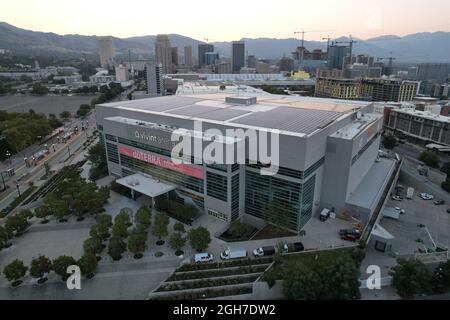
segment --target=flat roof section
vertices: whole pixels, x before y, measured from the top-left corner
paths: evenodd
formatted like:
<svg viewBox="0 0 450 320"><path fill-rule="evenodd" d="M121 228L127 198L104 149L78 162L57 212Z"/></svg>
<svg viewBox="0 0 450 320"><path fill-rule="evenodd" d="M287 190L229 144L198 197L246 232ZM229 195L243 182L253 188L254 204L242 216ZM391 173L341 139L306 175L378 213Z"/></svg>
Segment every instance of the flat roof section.
<svg viewBox="0 0 450 320"><path fill-rule="evenodd" d="M153 198L167 193L177 188L171 184L164 183L159 180L155 179L150 176L143 174L135 174L115 181L119 184L129 188L142 194L149 196Z"/></svg>

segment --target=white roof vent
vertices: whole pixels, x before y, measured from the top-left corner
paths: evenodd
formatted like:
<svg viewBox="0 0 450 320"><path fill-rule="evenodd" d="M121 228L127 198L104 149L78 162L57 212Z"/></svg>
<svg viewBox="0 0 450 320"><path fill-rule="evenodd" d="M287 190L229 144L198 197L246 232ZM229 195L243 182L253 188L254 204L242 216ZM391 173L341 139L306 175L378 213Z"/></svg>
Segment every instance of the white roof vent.
<svg viewBox="0 0 450 320"><path fill-rule="evenodd" d="M225 102L231 104L248 106L253 105L257 103L257 99L258 98L254 97L235 96L231 97L226 97Z"/></svg>

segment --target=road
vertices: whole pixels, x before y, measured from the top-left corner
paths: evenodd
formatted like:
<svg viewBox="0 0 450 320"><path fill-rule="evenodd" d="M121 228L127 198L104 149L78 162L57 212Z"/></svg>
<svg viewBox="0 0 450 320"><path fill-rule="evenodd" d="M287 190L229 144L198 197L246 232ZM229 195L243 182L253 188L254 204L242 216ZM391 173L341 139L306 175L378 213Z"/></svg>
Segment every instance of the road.
<svg viewBox="0 0 450 320"><path fill-rule="evenodd" d="M18 195L18 191L16 185L18 181L19 189L22 192L28 188L30 182L37 183L45 174L45 168L44 164L47 163L52 167L59 164L64 164L64 162L80 148L81 148L86 141L87 136L92 136L95 127L90 119L88 131L81 132L64 144L58 144L56 147L56 152L51 151L47 158L35 167L27 169L24 163L16 162L16 174L10 182L9 180L10 188L0 195L0 210L6 208ZM25 177L22 179L19 177Z"/></svg>

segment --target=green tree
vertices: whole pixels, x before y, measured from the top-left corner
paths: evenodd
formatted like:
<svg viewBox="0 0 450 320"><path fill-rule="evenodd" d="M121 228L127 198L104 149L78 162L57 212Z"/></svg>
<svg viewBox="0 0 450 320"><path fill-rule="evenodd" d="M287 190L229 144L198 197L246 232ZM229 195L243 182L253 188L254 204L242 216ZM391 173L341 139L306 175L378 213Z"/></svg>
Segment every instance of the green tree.
<svg viewBox="0 0 450 320"><path fill-rule="evenodd" d="M397 140L394 136L390 135L387 135L383 137L382 143L385 149L392 150L397 144Z"/></svg>
<svg viewBox="0 0 450 320"><path fill-rule="evenodd" d="M399 296L405 299L412 299L416 294L426 293L430 291L432 280L432 274L421 261L409 259L399 259L397 265L392 268L391 274L393 278L392 283L393 287L396 289Z"/></svg>
<svg viewBox="0 0 450 320"><path fill-rule="evenodd" d="M17 215L11 215L6 218L5 224L5 228L10 231L8 232L19 234L23 233L25 231L29 224L26 217L25 216Z"/></svg>
<svg viewBox="0 0 450 320"><path fill-rule="evenodd" d="M40 207L36 208L34 213L37 218L43 219L43 223L44 221L46 222L48 221L48 217L51 216L52 213L50 209L47 205L41 205Z"/></svg>
<svg viewBox="0 0 450 320"><path fill-rule="evenodd" d="M39 83L34 83L32 87L32 94L41 95L43 95L48 94L49 90L48 88Z"/></svg>
<svg viewBox="0 0 450 320"><path fill-rule="evenodd" d="M67 119L71 118L71 113L68 111L64 111L60 113L60 118L64 121L69 120Z"/></svg>
<svg viewBox="0 0 450 320"><path fill-rule="evenodd" d="M164 213L159 213L155 216L155 220L154 223L152 227L152 232L154 236L159 238L160 240L164 237L167 237L168 233L169 217Z"/></svg>
<svg viewBox="0 0 450 320"><path fill-rule="evenodd" d="M204 250L208 248L211 241L210 233L209 232L206 228L202 227L199 227L195 229L191 229L188 233L188 238L192 248L199 252Z"/></svg>
<svg viewBox="0 0 450 320"><path fill-rule="evenodd" d="M84 241L83 244L84 253L96 255L101 253L103 249L103 245L101 239L93 237L91 238L89 238Z"/></svg>
<svg viewBox="0 0 450 320"><path fill-rule="evenodd" d="M83 275L89 278L93 277L94 273L96 270L98 265L98 261L96 256L92 254L88 253L86 253L79 259L78 264L79 265L82 275Z"/></svg>
<svg viewBox="0 0 450 320"><path fill-rule="evenodd" d="M120 222L128 226L132 225L131 224L131 219L130 217L132 213L132 210L128 208L123 208L115 218L114 221L116 223Z"/></svg>
<svg viewBox="0 0 450 320"><path fill-rule="evenodd" d="M7 279L8 281L13 282L13 285L18 282L19 282L20 279L24 277L28 269L21 260L17 259L16 259L4 267L3 273ZM19 285L22 282L20 281Z"/></svg>
<svg viewBox="0 0 450 320"><path fill-rule="evenodd" d="M92 164L89 175L91 180L97 180L108 175L108 171L106 153L104 146L100 142L89 149L86 157Z"/></svg>
<svg viewBox="0 0 450 320"><path fill-rule="evenodd" d="M67 268L70 266L75 265L78 263L77 262L74 258L69 256L63 255L53 260L52 265L53 265L53 269L57 275L61 277L62 281L66 281L70 275L70 274L67 273Z"/></svg>
<svg viewBox="0 0 450 320"><path fill-rule="evenodd" d="M185 246L186 242L186 238L184 238L180 232L175 232L170 239L169 242L170 247L174 250L179 251Z"/></svg>
<svg viewBox="0 0 450 320"><path fill-rule="evenodd" d="M151 224L151 213L150 209L146 206L141 206L143 207L139 208L135 216L135 220L137 224L138 223L142 225L146 228L149 228Z"/></svg>
<svg viewBox="0 0 450 320"><path fill-rule="evenodd" d="M428 166L432 168L439 168L440 160L438 156L435 153L427 151L425 151L420 155L419 160L423 162Z"/></svg>
<svg viewBox="0 0 450 320"><path fill-rule="evenodd" d="M112 233L114 237L124 239L128 237L128 228L126 224L124 222L120 221L116 221L112 228Z"/></svg>
<svg viewBox="0 0 450 320"><path fill-rule="evenodd" d="M52 268L52 264L51 260L47 257L43 255L41 255L32 260L30 266L30 275L34 278L39 279L39 281L43 281L45 275L51 272Z"/></svg>
<svg viewBox="0 0 450 320"><path fill-rule="evenodd" d="M9 240L11 235L10 234L7 229L2 226L0 226L0 250L5 247L7 246Z"/></svg>
<svg viewBox="0 0 450 320"><path fill-rule="evenodd" d="M138 233L131 235L128 240L128 250L133 253L136 257L142 257L142 253L147 249L147 243L146 245L147 238L145 235Z"/></svg>
<svg viewBox="0 0 450 320"><path fill-rule="evenodd" d="M97 224L102 224L107 226L111 226L112 224L112 219L111 215L104 213L96 216L96 220Z"/></svg>
<svg viewBox="0 0 450 320"><path fill-rule="evenodd" d="M440 264L436 269L433 275L434 291L434 292L439 293L445 293L449 291L450 291L450 260Z"/></svg>
<svg viewBox="0 0 450 320"><path fill-rule="evenodd" d="M186 232L185 227L182 223L177 222L176 224L175 222L173 229L174 227L174 231L182 233L185 233Z"/></svg>
<svg viewBox="0 0 450 320"><path fill-rule="evenodd" d="M283 282L283 293L287 299L292 300L317 300L320 298L322 291L322 280L318 273L312 268L302 263L294 263L289 265L285 274L286 275Z"/></svg>
<svg viewBox="0 0 450 320"><path fill-rule="evenodd" d="M117 237L113 237L112 239L111 237L108 247L108 253L111 257L112 259L116 261L121 259L122 258L122 254L124 253L126 249L126 245L122 238Z"/></svg>
<svg viewBox="0 0 450 320"><path fill-rule="evenodd" d="M109 231L109 227L105 224L97 224L93 226L92 225L90 232L90 236L93 238L97 238L102 242L106 241L110 236Z"/></svg>

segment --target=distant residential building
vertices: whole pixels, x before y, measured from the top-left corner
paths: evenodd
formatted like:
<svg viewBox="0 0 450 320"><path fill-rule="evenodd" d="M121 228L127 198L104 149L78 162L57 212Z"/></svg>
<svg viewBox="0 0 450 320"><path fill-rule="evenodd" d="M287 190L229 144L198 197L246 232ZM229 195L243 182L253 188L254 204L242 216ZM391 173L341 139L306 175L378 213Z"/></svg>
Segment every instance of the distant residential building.
<svg viewBox="0 0 450 320"><path fill-rule="evenodd" d="M336 79L343 78L344 75L343 70L337 69L317 69L316 72L316 78L334 78Z"/></svg>
<svg viewBox="0 0 450 320"><path fill-rule="evenodd" d="M245 43L241 41L233 41L231 44L231 56L232 72L235 73L239 73L241 68L245 67Z"/></svg>
<svg viewBox="0 0 450 320"><path fill-rule="evenodd" d="M282 72L292 72L294 69L294 60L290 58L286 57L282 57L284 58L280 59L279 66L279 70Z"/></svg>
<svg viewBox="0 0 450 320"><path fill-rule="evenodd" d="M83 81L82 80L82 76L78 74L74 75L66 76L54 76L53 79L55 81L64 81L64 84L71 84L79 82Z"/></svg>
<svg viewBox="0 0 450 320"><path fill-rule="evenodd" d="M163 71L163 65L159 63L150 63L146 65L146 87L148 95L152 97L161 96L165 95L164 94Z"/></svg>
<svg viewBox="0 0 450 320"><path fill-rule="evenodd" d="M116 79L117 82L126 82L130 80L129 72L127 67L123 65L120 65L115 67Z"/></svg>
<svg viewBox="0 0 450 320"><path fill-rule="evenodd" d="M177 47L171 47L171 61L173 66L178 66L179 62L178 49Z"/></svg>
<svg viewBox="0 0 450 320"><path fill-rule="evenodd" d="M221 61L223 62L218 62L216 65L216 73L221 74L228 74L232 73L232 67L230 62L226 61Z"/></svg>
<svg viewBox="0 0 450 320"><path fill-rule="evenodd" d="M123 63L128 69L134 71L134 72L139 71L144 71L147 64L152 62L152 60L145 59L141 59L139 60L125 61Z"/></svg>
<svg viewBox="0 0 450 320"><path fill-rule="evenodd" d="M219 54L214 52L209 52L205 53L205 64L206 66L210 66L215 64L218 59L219 61Z"/></svg>
<svg viewBox="0 0 450 320"><path fill-rule="evenodd" d="M110 83L110 82L114 82L116 81L116 77L113 75L109 75L108 70L101 70L94 75L90 77L90 81L92 84L101 85L106 85Z"/></svg>
<svg viewBox="0 0 450 320"><path fill-rule="evenodd" d="M268 74L270 71L270 65L264 62L257 62L256 65L256 73L261 74Z"/></svg>
<svg viewBox="0 0 450 320"><path fill-rule="evenodd" d="M328 69L339 69L343 70L345 68L346 60L346 59L350 53L350 47L348 46L331 45L328 49L328 61L327 65Z"/></svg>
<svg viewBox="0 0 450 320"><path fill-rule="evenodd" d="M256 65L257 61L255 55L249 55L247 59L247 67L250 68L256 68Z"/></svg>
<svg viewBox="0 0 450 320"><path fill-rule="evenodd" d="M389 116L389 121L387 127L388 130L394 133L403 135L415 140L414 142L418 143L422 142L422 144L430 142L433 142L446 145L450 145L450 118L445 116L437 115L430 112L410 109L391 109Z"/></svg>
<svg viewBox="0 0 450 320"><path fill-rule="evenodd" d="M199 44L198 47L198 66L201 67L205 65L206 65L206 53L213 52L214 52L214 45L208 44Z"/></svg>
<svg viewBox="0 0 450 320"><path fill-rule="evenodd" d="M354 79L359 78L378 78L382 76L382 72L383 68L381 67L370 67L370 66L366 64L354 63L356 64L349 65L345 68L344 75L345 78L350 78Z"/></svg>
<svg viewBox="0 0 450 320"><path fill-rule="evenodd" d="M192 56L192 46L185 46L184 49L184 62L185 66L190 67L194 66L193 65Z"/></svg>
<svg viewBox="0 0 450 320"><path fill-rule="evenodd" d="M450 63L426 63L418 65L417 76L417 80L430 80L434 81L445 82L449 80L450 74Z"/></svg>
<svg viewBox="0 0 450 320"><path fill-rule="evenodd" d="M157 35L155 43L155 53L156 61L154 61L158 64L161 64L163 74L173 73L172 72L172 53L170 41L167 35Z"/></svg>
<svg viewBox="0 0 450 320"><path fill-rule="evenodd" d="M360 80L355 79L333 78L317 78L315 88L315 97L331 98L349 100L361 100L361 84Z"/></svg>
<svg viewBox="0 0 450 320"><path fill-rule="evenodd" d="M255 74L256 72L256 68L252 68L245 67L241 68L240 73L241 74Z"/></svg>
<svg viewBox="0 0 450 320"><path fill-rule="evenodd" d="M434 97L441 98L441 97L446 98L450 98L450 83L446 83L442 84L440 83L436 83L432 85L432 90L431 94L433 98Z"/></svg>
<svg viewBox="0 0 450 320"><path fill-rule="evenodd" d="M100 61L101 67L107 69L111 68L115 65L114 56L114 46L112 37L99 37L100 53Z"/></svg>
<svg viewBox="0 0 450 320"><path fill-rule="evenodd" d="M418 91L419 83L414 81L408 81L396 79L362 79L361 94L362 96L372 101L387 101L400 102L413 101Z"/></svg>

